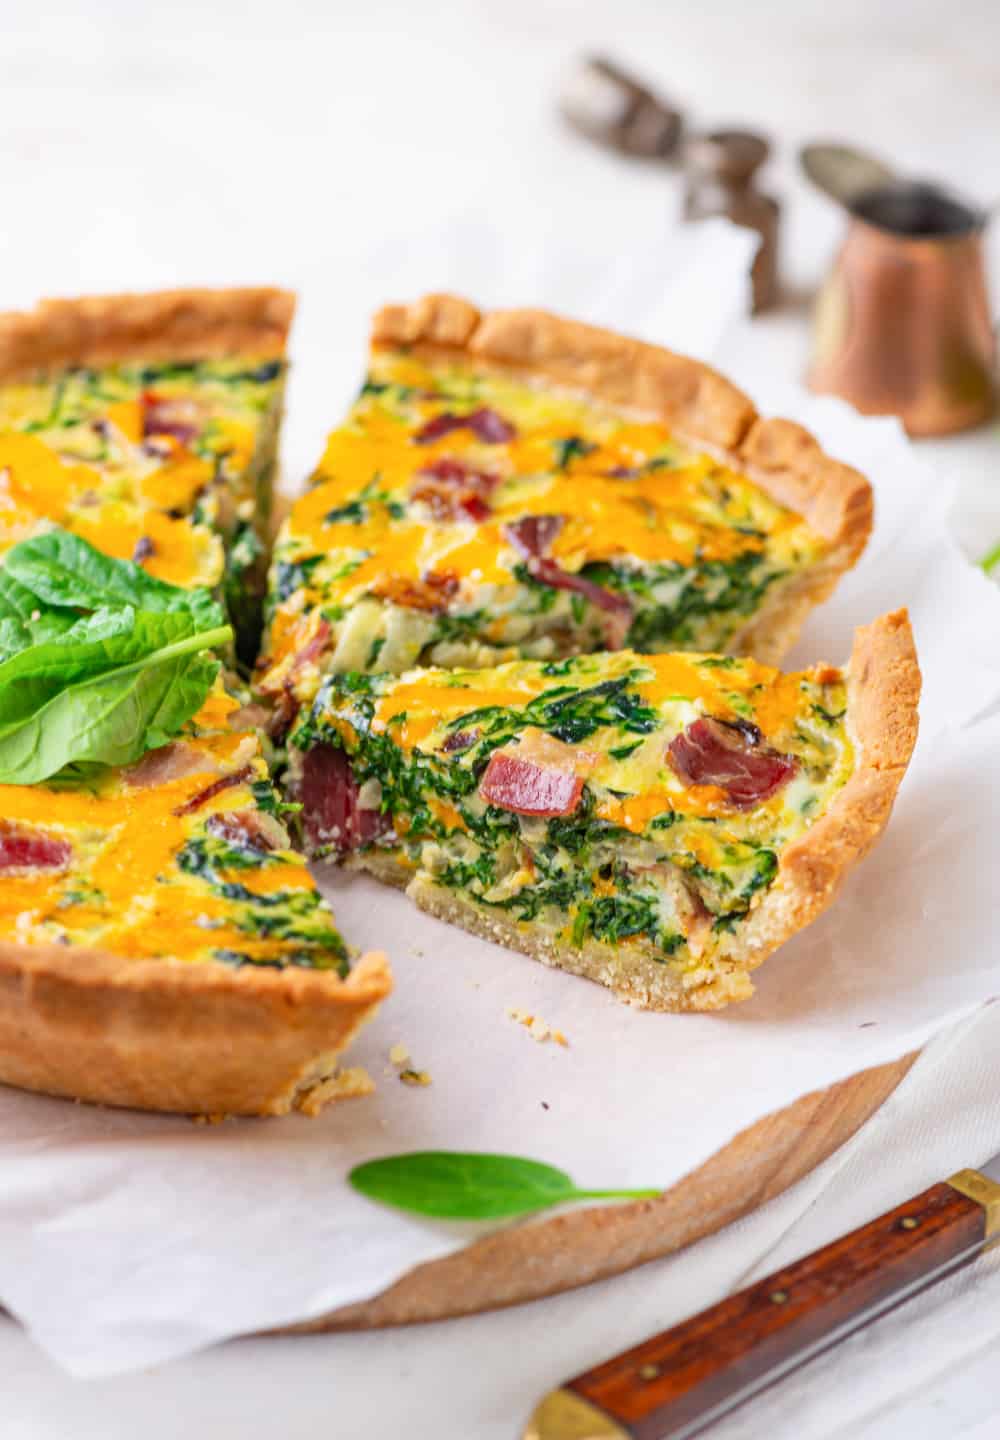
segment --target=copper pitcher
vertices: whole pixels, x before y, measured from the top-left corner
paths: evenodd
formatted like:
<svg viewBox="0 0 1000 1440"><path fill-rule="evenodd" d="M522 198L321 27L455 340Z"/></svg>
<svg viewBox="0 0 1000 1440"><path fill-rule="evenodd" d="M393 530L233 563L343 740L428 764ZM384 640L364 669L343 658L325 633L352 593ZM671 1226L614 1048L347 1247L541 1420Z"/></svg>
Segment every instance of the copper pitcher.
<svg viewBox="0 0 1000 1440"><path fill-rule="evenodd" d="M894 181L858 196L850 205L847 237L820 293L816 316L815 349L808 381L813 389L838 394L865 414L895 414L913 436L939 435L967 428L986 420L995 409L995 343L988 302L982 242L987 216L931 185Z"/></svg>

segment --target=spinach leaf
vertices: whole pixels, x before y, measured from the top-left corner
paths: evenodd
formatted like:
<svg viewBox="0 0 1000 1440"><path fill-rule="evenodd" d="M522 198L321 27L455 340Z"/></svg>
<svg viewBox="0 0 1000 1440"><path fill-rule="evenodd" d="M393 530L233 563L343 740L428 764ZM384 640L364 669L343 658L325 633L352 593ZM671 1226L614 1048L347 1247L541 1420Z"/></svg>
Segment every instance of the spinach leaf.
<svg viewBox="0 0 1000 1440"><path fill-rule="evenodd" d="M103 609L76 622L55 639L29 645L0 663L0 735L6 726L30 713L67 686L148 656L196 633L190 615L136 613L130 606L116 611Z"/></svg>
<svg viewBox="0 0 1000 1440"><path fill-rule="evenodd" d="M5 573L47 606L65 609L91 611L106 607L132 606L137 610L160 612L186 611L194 617L201 628L209 629L224 624L223 612L206 589L184 589L154 578L135 563L106 556L82 538L64 530L56 529L17 544L5 557Z"/></svg>
<svg viewBox="0 0 1000 1440"><path fill-rule="evenodd" d="M5 569L0 568L0 620L9 620L27 623L38 606L38 601L34 594L14 579Z"/></svg>
<svg viewBox="0 0 1000 1440"><path fill-rule="evenodd" d="M148 721L140 752L159 748L169 743L202 706L220 671L220 662L205 653L190 655L176 670L172 682L163 687L162 698Z"/></svg>
<svg viewBox="0 0 1000 1440"><path fill-rule="evenodd" d="M349 1184L366 1197L397 1208L436 1218L475 1220L508 1218L571 1201L598 1199L653 1199L661 1192L656 1189L585 1190L578 1188L566 1173L550 1165L517 1156L470 1152L424 1151L386 1157L362 1164L349 1173Z"/></svg>
<svg viewBox="0 0 1000 1440"><path fill-rule="evenodd" d="M74 616L63 612L54 611L40 603L39 599L4 569L0 567L0 660L34 643L52 638L70 628L74 622Z"/></svg>
<svg viewBox="0 0 1000 1440"><path fill-rule="evenodd" d="M96 642L105 657L104 667L96 669L93 649L75 662L77 647L58 644L28 649L0 666L0 784L36 784L71 765L127 765L149 750L163 744L200 708L218 673L220 664L203 653L232 640L229 627L195 632L150 650L148 628L137 615L137 635L118 634ZM11 679L12 666L19 672Z"/></svg>

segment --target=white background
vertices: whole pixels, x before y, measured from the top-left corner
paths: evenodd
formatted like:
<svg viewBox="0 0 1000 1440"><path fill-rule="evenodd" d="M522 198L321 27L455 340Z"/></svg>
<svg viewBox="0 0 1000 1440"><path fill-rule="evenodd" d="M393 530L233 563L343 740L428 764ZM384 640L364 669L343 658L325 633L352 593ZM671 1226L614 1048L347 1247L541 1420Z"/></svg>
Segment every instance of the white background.
<svg viewBox="0 0 1000 1440"><path fill-rule="evenodd" d="M482 248L509 290L483 300L545 300L547 276L534 254L571 253L575 235L619 265L651 253L678 211L674 176L593 153L563 131L552 111L558 78L576 51L600 47L641 68L702 124L759 124L780 142L769 176L785 202L784 257L792 304L732 339L741 379L751 384L755 367L793 377L803 368L808 336L804 299L836 242L840 217L795 177L796 144L822 135L871 144L903 165L951 179L985 201L1000 193L1000 7L992 0L801 3L513 3L485 5L288 3L49 6L0 3L0 304L18 305L40 294L174 284L277 280L303 292L299 337L313 349L333 333L330 374L293 387L290 470L302 472L353 383L368 311L383 299L448 282L448 243L435 273L415 278L406 263L413 236L444 233ZM512 1313L407 1333L236 1344L152 1374L82 1385L58 1374L11 1324L0 1327L1 1440L73 1436L313 1436L511 1436L539 1390L672 1320L671 1288L709 1300L740 1280L747 1253L777 1261L829 1237L893 1199L892 1154L938 1153L1000 1127L987 1087L1000 1026L990 1012L953 1042L944 1041L849 1156L734 1236L721 1236L682 1258L596 1288ZM1000 1406L1000 1366L984 1345L1000 1328L1000 1281L987 1267L883 1324L717 1434L746 1437L983 1435ZM1000 525L1000 470L996 430L933 447L938 464L958 466L966 484L958 531L970 546L984 548Z"/></svg>

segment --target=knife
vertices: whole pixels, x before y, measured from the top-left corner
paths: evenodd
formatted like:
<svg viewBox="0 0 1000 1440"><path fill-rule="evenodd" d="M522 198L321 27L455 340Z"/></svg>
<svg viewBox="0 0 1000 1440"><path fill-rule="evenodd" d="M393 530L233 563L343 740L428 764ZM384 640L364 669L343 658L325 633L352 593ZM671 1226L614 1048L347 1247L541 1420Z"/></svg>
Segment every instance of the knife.
<svg viewBox="0 0 1000 1440"><path fill-rule="evenodd" d="M522 1435L522 1440L689 1440L776 1381L919 1292L974 1260L1000 1238L1000 1154L979 1170L965 1169L851 1233L610 1360L574 1378L542 1398Z"/></svg>

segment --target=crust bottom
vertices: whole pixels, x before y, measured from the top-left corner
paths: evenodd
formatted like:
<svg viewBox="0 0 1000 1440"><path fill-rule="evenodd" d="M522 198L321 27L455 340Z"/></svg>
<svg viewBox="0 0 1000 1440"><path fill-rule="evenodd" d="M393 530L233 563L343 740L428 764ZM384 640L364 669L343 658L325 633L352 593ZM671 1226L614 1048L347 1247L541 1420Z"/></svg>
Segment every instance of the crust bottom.
<svg viewBox="0 0 1000 1440"><path fill-rule="evenodd" d="M657 957L652 947L634 944L613 946L591 941L580 947L564 945L546 932L481 905L420 875L414 876L391 857L369 854L352 857L347 863L352 868L362 869L383 883L405 889L407 895L420 909L483 939L523 953L549 966L601 983L624 1002L639 1008L668 1012L717 1010L750 997L753 989L745 968L735 961L724 962L710 971L687 972Z"/></svg>
<svg viewBox="0 0 1000 1440"><path fill-rule="evenodd" d="M330 972L295 970L231 970L221 965L126 961L104 952L1 944L0 949L0 1081L28 1090L114 1106L202 1115L282 1115L295 1108L311 1113L346 1093L364 1093L358 1072L339 1072L338 1058L392 988L386 957L377 951L362 957L345 981Z"/></svg>
<svg viewBox="0 0 1000 1440"><path fill-rule="evenodd" d="M777 878L735 934L702 965L694 969L664 962L650 945L632 942L615 947L592 941L580 947L563 944L543 930L487 908L408 869L388 855L360 854L347 862L405 890L421 909L487 939L529 955L549 965L599 982L629 1004L660 1011L713 1011L752 995L750 975L773 951L819 916L835 898L850 869L868 853L888 823L895 797L916 741L920 674L907 612L898 610L857 631L847 674L848 727L858 755L856 769L827 812L781 855Z"/></svg>
<svg viewBox="0 0 1000 1440"><path fill-rule="evenodd" d="M629 944L616 947L591 941L579 947L562 944L543 931L535 930L500 913L492 915L468 899L418 877L407 887L407 895L423 910L487 940L521 952L545 964L594 981L613 991L617 998L638 1008L672 1012L717 1010L749 998L754 991L746 969L732 961L686 975L680 968L654 958L652 949Z"/></svg>

